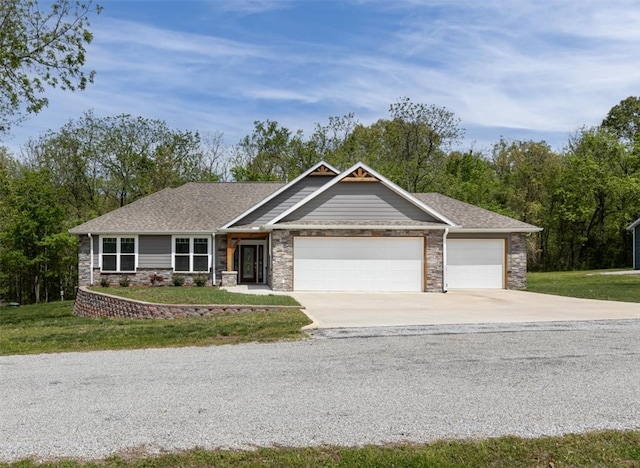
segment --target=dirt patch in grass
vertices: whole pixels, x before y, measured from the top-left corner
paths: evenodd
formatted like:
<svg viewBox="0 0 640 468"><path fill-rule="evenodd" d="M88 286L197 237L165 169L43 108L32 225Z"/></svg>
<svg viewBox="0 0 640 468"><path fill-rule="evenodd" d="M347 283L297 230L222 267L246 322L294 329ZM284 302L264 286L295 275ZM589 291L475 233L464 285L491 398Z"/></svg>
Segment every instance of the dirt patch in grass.
<svg viewBox="0 0 640 468"><path fill-rule="evenodd" d="M268 466L273 467L494 467L543 467L547 468L576 467L640 467L640 431L606 431L585 434L529 439L506 437L472 441L441 441L425 444L395 444L359 447L340 447L330 446L299 448L260 448L252 451L232 450L212 450L196 449L184 452L164 453L160 450L134 450L93 462L68 461L58 460L54 462L40 464L27 460L13 464L0 466L23 467L45 466L50 467L90 467L97 466L120 467L240 467Z"/></svg>

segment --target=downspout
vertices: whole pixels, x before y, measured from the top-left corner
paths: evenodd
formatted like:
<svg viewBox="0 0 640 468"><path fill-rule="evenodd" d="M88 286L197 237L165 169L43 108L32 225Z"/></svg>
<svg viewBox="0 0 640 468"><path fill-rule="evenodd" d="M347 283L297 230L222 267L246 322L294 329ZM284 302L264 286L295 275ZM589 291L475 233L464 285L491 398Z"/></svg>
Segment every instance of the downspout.
<svg viewBox="0 0 640 468"><path fill-rule="evenodd" d="M215 232L211 234L212 244L211 246L212 250L212 286L216 286L216 269L217 265L216 258L216 251L217 251L215 242L216 238Z"/></svg>
<svg viewBox="0 0 640 468"><path fill-rule="evenodd" d="M449 232L449 228L445 228L443 236L443 291L445 294L448 290L447 285L447 237Z"/></svg>
<svg viewBox="0 0 640 468"><path fill-rule="evenodd" d="M93 245L92 234L88 232L88 237L90 241L90 285L94 285L94 254Z"/></svg>
<svg viewBox="0 0 640 468"><path fill-rule="evenodd" d="M268 237L268 241L267 264L267 284L272 288L273 288L272 273L273 275L272 266L272 232L269 233Z"/></svg>

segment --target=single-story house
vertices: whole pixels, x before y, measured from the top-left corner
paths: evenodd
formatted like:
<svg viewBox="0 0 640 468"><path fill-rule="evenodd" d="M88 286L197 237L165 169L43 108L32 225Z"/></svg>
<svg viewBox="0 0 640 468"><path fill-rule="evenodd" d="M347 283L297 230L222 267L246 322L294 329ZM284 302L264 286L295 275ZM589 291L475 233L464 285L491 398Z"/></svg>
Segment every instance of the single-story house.
<svg viewBox="0 0 640 468"><path fill-rule="evenodd" d="M342 173L326 162L320 162L289 183L253 182L188 183L178 188L165 189L73 228L70 232L79 236L79 285L95 284L105 276L114 282L126 275L133 284L149 284L150 275L157 274L168 280L178 273L188 278L206 273L212 285L263 284L280 291L409 291L442 292L457 288L495 288L522 289L526 287L526 235L542 230L535 226L435 193L409 193L363 163L358 163Z"/></svg>
<svg viewBox="0 0 640 468"><path fill-rule="evenodd" d="M632 268L635 270L640 270L640 217L637 220L628 226L628 230L632 231L633 238L632 243L633 247L632 254Z"/></svg>

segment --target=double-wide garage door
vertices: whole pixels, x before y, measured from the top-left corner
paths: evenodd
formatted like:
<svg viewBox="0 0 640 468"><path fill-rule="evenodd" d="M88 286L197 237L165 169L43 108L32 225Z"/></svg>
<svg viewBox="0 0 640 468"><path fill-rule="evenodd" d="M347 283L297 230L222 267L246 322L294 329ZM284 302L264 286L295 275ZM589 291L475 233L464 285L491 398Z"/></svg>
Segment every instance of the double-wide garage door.
<svg viewBox="0 0 640 468"><path fill-rule="evenodd" d="M309 291L422 291L423 274L424 238L329 237L294 237L294 290Z"/></svg>
<svg viewBox="0 0 640 468"><path fill-rule="evenodd" d="M497 289L504 288L505 256L505 239L447 239L447 279L448 289Z"/></svg>
<svg viewBox="0 0 640 468"><path fill-rule="evenodd" d="M329 237L294 237L294 290L307 291L422 291L424 270L424 238ZM447 265L446 280L448 289L499 289L505 287L505 239L452 239L447 241Z"/></svg>

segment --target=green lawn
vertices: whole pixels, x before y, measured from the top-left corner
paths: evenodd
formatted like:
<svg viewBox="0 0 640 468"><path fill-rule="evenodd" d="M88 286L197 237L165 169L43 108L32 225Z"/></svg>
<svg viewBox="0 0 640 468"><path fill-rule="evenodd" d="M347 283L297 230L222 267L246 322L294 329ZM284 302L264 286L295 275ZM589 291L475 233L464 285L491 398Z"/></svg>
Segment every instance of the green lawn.
<svg viewBox="0 0 640 468"><path fill-rule="evenodd" d="M266 342L301 339L306 336L300 329L311 322L300 310L281 310L240 314L227 314L215 316L165 320L104 319L76 317L72 313L73 301L47 303L10 308L0 308L0 355L23 354L160 347L203 346L249 342Z"/></svg>
<svg viewBox="0 0 640 468"><path fill-rule="evenodd" d="M283 295L255 295L234 293L213 287L189 287L185 286L179 287L170 286L152 287L110 287L106 288L95 286L89 288L95 291L148 302L159 303L184 304L231 304L300 306L296 300L289 296Z"/></svg>
<svg viewBox="0 0 640 468"><path fill-rule="evenodd" d="M527 290L533 292L583 298L630 302L640 302L640 274L614 275L603 275L601 269L591 271L561 272L529 273L527 277Z"/></svg>
<svg viewBox="0 0 640 468"><path fill-rule="evenodd" d="M114 456L95 462L58 461L40 464L28 460L1 466L26 468L38 466L57 467L159 467L258 467L413 467L556 467L640 467L640 431L607 431L587 434L529 439L506 437L474 441L440 441L428 444L392 444L380 446L350 447L339 447L329 446L309 448L261 448L253 451L223 450L208 451L199 449L178 453L169 453L158 456L145 455L144 450L133 450L125 456Z"/></svg>

